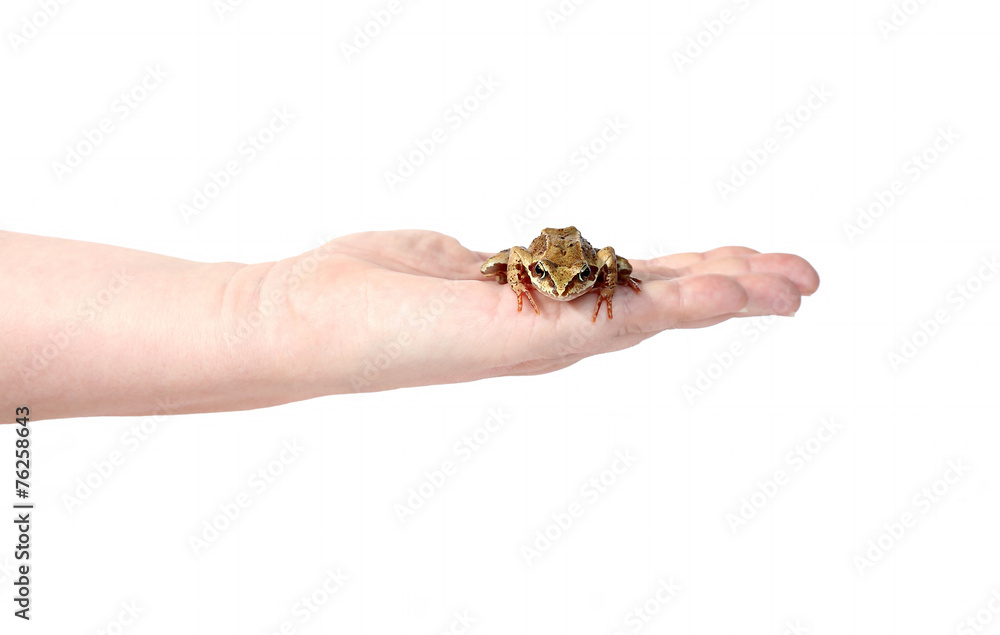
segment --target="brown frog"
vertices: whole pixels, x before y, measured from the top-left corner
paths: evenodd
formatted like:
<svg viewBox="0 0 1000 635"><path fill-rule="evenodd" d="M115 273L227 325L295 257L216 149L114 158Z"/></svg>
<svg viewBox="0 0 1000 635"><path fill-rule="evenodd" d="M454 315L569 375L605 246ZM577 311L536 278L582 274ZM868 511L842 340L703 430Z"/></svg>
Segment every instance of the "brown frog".
<svg viewBox="0 0 1000 635"><path fill-rule="evenodd" d="M482 274L495 278L499 284L509 284L517 297L518 312L522 309L522 294L525 295L537 314L538 308L530 293L528 285L554 300L568 301L591 292L599 293L592 319L595 323L602 303L606 300L608 318L613 320L612 297L618 284L625 284L638 293L641 281L630 276L633 270L627 259L617 256L612 246L597 251L573 226L560 229L546 228L531 243L529 248L517 246L507 249L488 259L481 267Z"/></svg>

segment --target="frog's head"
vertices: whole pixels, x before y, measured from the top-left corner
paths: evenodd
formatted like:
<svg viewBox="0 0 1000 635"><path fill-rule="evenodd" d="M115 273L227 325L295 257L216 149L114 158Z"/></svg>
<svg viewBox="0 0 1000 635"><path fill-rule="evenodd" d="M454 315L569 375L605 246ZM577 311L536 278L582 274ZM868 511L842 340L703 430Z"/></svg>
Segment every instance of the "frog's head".
<svg viewBox="0 0 1000 635"><path fill-rule="evenodd" d="M528 275L534 287L547 296L556 300L570 300L588 292L594 285L597 275L597 270L582 260L567 266L557 265L550 260L540 259L528 268Z"/></svg>

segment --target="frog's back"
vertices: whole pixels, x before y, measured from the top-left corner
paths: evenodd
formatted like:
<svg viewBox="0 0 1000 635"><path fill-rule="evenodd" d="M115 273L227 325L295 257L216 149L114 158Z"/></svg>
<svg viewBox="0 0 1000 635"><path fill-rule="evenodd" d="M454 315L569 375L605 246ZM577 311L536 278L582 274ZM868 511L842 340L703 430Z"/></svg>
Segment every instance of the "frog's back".
<svg viewBox="0 0 1000 635"><path fill-rule="evenodd" d="M531 251L555 262L563 262L584 260L590 262L596 255L596 251L588 241L580 235L579 231L573 226L559 229L551 228L543 229L541 235L532 242Z"/></svg>

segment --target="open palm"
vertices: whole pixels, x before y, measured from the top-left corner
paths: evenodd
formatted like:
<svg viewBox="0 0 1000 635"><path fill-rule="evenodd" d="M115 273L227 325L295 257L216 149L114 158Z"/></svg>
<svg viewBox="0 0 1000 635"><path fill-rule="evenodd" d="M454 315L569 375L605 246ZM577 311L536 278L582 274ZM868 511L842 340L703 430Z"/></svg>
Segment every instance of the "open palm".
<svg viewBox="0 0 1000 635"><path fill-rule="evenodd" d="M449 236L429 231L407 230L363 233L340 237L320 248L326 255L319 270L297 289L294 299L295 321L309 325L309 336L299 343L320 356L337 355L336 372L324 373L333 392L364 391L472 380L491 376L542 373L560 369L588 356L630 347L664 330L710 326L734 317L774 314L794 315L804 295L811 295L820 283L816 272L802 257L786 254L762 254L746 247L725 247L702 253L684 253L647 260L629 259L643 284L641 295L622 287L614 296L614 320L590 321L597 296L589 294L570 302L555 302L536 295L540 313L518 311L514 292L479 273L481 264L494 253L471 251ZM290 270L309 257L310 253L279 263L276 271ZM321 360L316 360L312 370L324 367Z"/></svg>

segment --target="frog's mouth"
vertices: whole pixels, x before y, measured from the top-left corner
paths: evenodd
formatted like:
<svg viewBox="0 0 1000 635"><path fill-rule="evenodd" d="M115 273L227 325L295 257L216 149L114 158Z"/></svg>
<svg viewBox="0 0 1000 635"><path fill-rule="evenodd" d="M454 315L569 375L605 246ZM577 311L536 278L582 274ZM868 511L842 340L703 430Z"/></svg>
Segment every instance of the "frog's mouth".
<svg viewBox="0 0 1000 635"><path fill-rule="evenodd" d="M581 280L578 272L568 267L549 269L548 274L542 280L532 280L534 287L550 298L561 301L571 300L589 291L594 285L595 277L592 273L587 279Z"/></svg>

